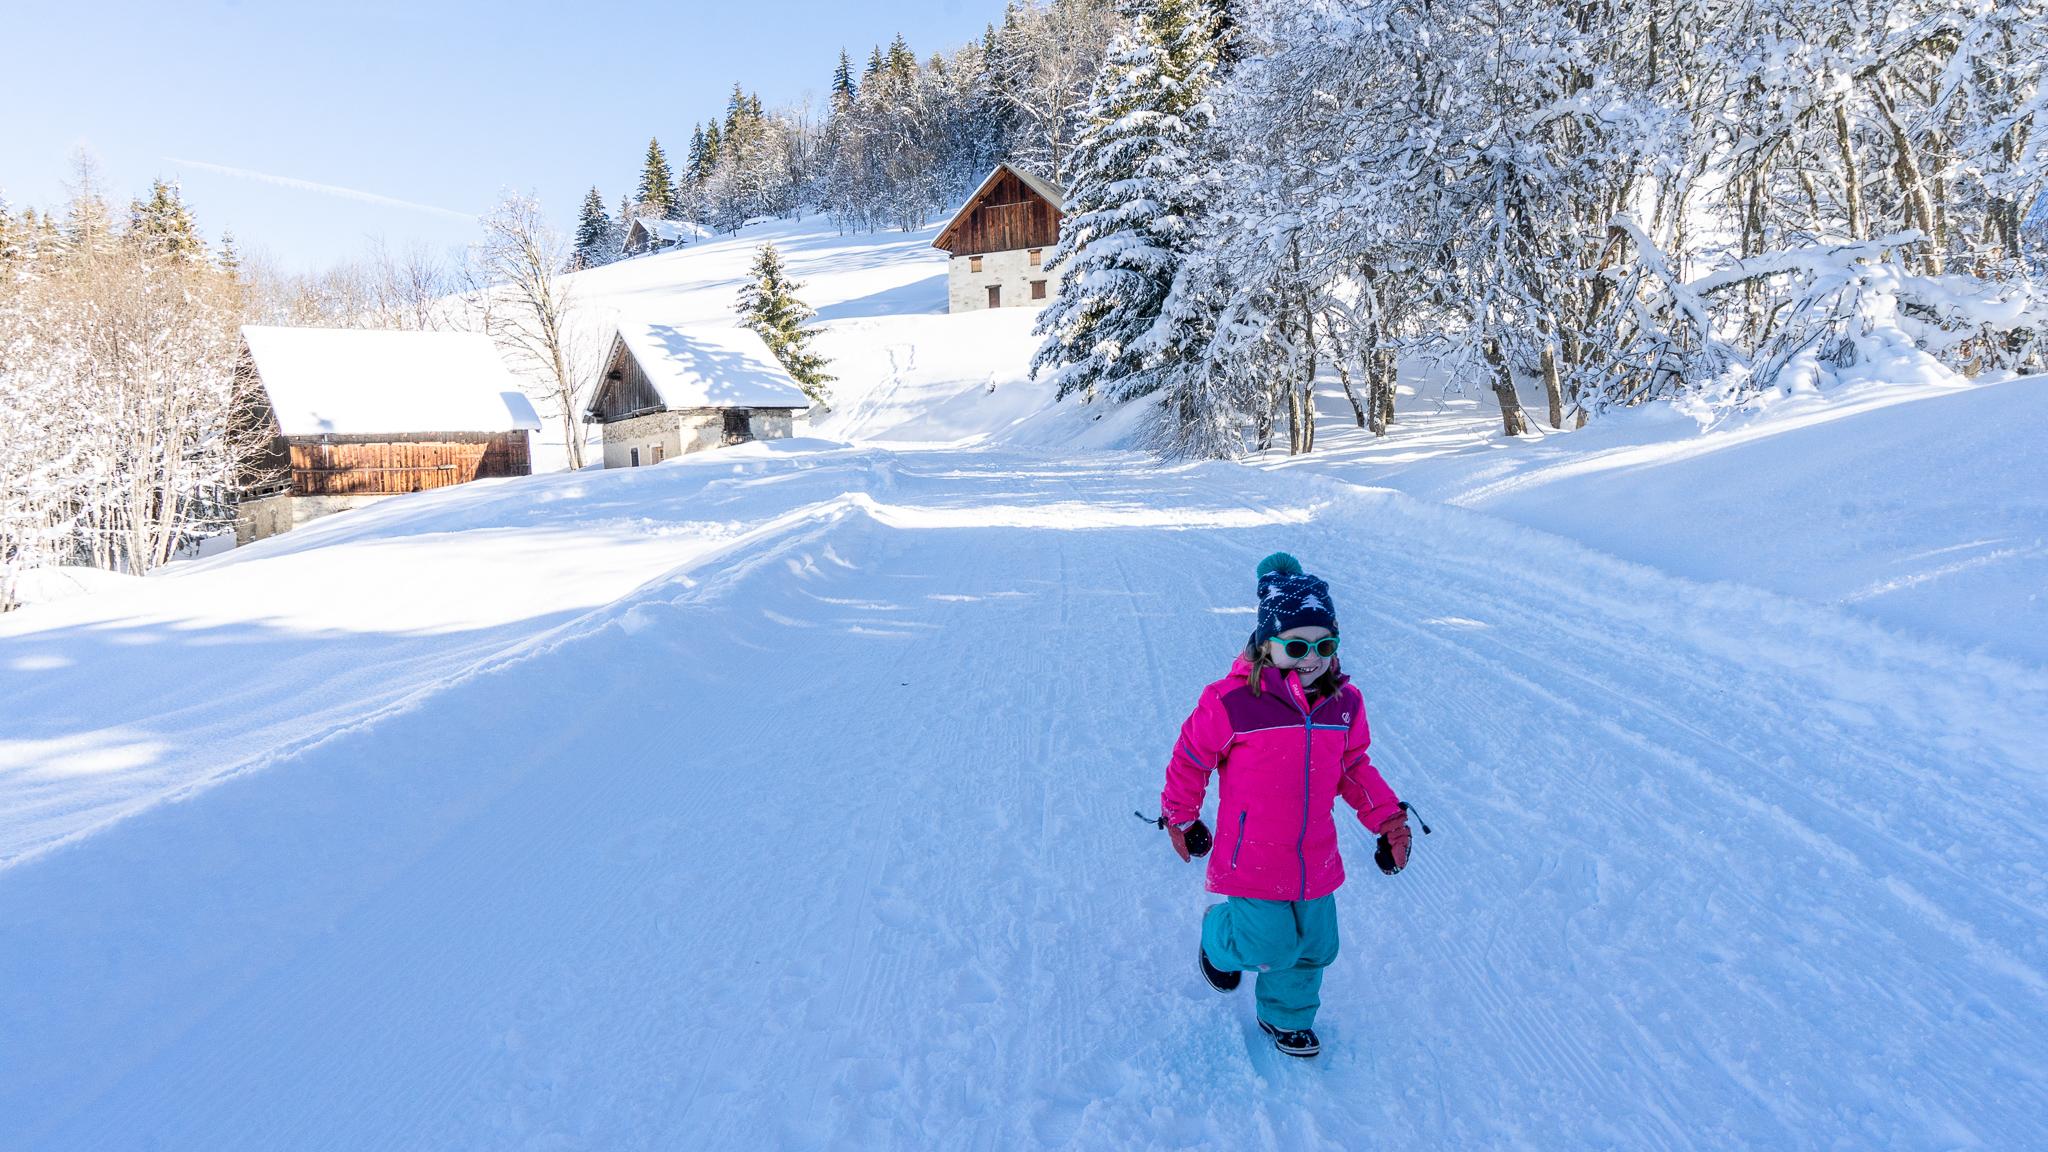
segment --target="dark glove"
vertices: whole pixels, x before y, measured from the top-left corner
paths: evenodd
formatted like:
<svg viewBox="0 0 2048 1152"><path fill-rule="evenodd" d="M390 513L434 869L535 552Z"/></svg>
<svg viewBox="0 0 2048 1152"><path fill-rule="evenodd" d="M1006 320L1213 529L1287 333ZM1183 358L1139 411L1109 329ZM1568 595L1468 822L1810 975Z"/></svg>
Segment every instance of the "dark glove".
<svg viewBox="0 0 2048 1152"><path fill-rule="evenodd" d="M1403 870L1408 862L1411 844L1411 836L1405 811L1398 811L1380 826L1375 857L1375 862L1383 873L1391 876Z"/></svg>
<svg viewBox="0 0 2048 1152"><path fill-rule="evenodd" d="M1164 825L1176 852L1185 863L1195 857L1206 856L1212 845L1212 837L1205 824L1198 818L1184 827L1177 827L1169 823Z"/></svg>

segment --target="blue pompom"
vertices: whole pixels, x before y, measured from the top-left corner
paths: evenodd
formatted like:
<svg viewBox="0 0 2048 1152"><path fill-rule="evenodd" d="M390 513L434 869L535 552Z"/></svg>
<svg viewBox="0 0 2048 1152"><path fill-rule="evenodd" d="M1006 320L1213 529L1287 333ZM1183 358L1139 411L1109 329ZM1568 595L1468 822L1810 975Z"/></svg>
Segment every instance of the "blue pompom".
<svg viewBox="0 0 2048 1152"><path fill-rule="evenodd" d="M1299 575L1303 571L1299 563L1291 554L1284 552L1277 552L1268 556L1258 564L1257 577L1263 577L1271 574L1288 575Z"/></svg>

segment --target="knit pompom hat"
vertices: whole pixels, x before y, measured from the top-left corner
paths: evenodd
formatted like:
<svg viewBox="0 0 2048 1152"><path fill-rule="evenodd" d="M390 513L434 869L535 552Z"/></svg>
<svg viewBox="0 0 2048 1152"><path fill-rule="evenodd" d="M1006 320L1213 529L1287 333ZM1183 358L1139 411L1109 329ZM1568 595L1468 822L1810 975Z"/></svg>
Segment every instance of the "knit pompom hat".
<svg viewBox="0 0 2048 1152"><path fill-rule="evenodd" d="M1257 568L1258 608L1257 627L1250 640L1250 647L1255 649L1280 633L1299 627L1321 626L1336 634L1339 627L1326 581L1304 573L1298 561L1288 553L1276 552L1263 559Z"/></svg>

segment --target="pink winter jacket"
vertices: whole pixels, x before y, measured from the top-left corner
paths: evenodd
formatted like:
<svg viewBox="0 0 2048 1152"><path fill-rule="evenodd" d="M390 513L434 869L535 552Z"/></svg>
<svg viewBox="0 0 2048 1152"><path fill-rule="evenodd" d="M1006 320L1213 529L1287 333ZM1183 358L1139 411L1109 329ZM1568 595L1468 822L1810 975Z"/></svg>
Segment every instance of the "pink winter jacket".
<svg viewBox="0 0 2048 1152"><path fill-rule="evenodd" d="M1369 731L1361 694L1348 680L1332 695L1311 706L1295 673L1264 667L1261 694L1254 696L1249 687L1250 662L1240 655L1228 676L1207 686L1183 727L1166 771L1161 810L1176 825L1198 817L1212 770L1221 773L1216 825L1207 874L1207 889L1218 894L1276 900L1313 900L1331 892L1345 881L1332 811L1338 795L1354 808L1366 830L1374 833L1399 810L1398 799L1368 759Z"/></svg>

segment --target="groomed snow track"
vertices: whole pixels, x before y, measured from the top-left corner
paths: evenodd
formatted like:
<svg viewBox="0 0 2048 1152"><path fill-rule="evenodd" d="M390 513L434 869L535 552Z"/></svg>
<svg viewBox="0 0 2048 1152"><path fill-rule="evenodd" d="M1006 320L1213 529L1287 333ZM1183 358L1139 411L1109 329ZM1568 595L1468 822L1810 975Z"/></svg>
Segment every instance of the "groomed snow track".
<svg viewBox="0 0 2048 1152"><path fill-rule="evenodd" d="M1732 585L1691 585L1487 518L1381 492L1220 466L1161 469L1137 459L852 451L768 461L743 485L721 466L663 467L617 482L659 486L672 513L757 526L614 602L523 635L250 770L193 786L0 868L0 1147L30 1149L808 1148L1637 1149L2032 1147L2048 1127L2048 808L2041 743L2048 682L2039 671L1904 640L1849 618ZM1250 995L1209 993L1192 963L1201 879L1129 813L1153 805L1176 724L1249 630L1253 565L1274 548L1292 550L1337 591L1348 669L1365 689L1383 772L1435 828L1400 878L1378 876L1365 834L1340 810L1350 881L1338 894L1345 950L1327 976L1318 1061L1280 1058L1252 1024ZM35 634L15 634L0 657L33 655Z"/></svg>

